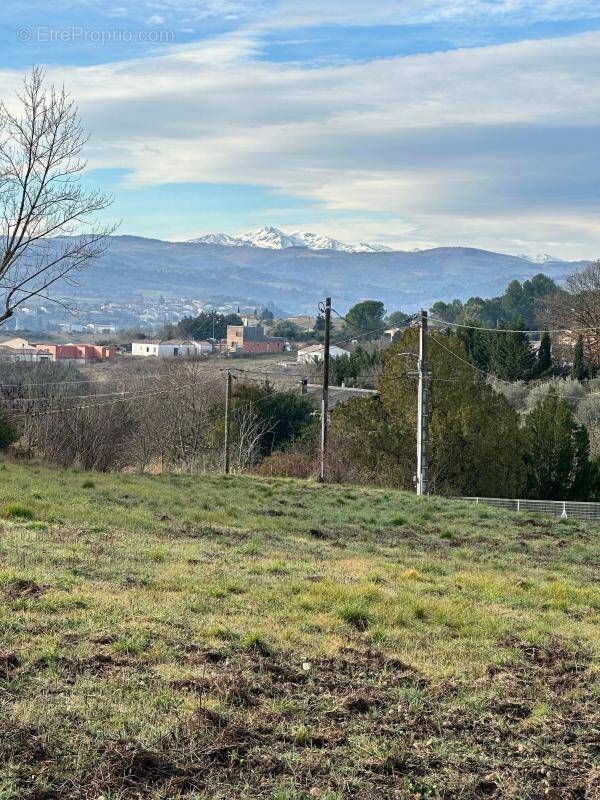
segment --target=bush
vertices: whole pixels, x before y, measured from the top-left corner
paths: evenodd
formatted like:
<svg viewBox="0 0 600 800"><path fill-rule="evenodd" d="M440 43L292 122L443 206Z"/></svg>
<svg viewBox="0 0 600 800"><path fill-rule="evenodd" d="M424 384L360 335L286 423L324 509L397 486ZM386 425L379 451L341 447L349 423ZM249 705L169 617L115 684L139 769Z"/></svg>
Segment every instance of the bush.
<svg viewBox="0 0 600 800"><path fill-rule="evenodd" d="M2 509L2 516L6 518L10 518L28 520L34 520L34 512L29 508L21 504L14 503L5 505Z"/></svg>
<svg viewBox="0 0 600 800"><path fill-rule="evenodd" d="M276 477L303 478L309 478L315 474L316 468L314 461L311 457L303 453L295 451L288 452L278 451L267 457L256 469L256 473L263 476Z"/></svg>
<svg viewBox="0 0 600 800"><path fill-rule="evenodd" d="M521 381L510 383L495 381L492 384L495 391L502 394L515 409L520 412L524 411L527 405L529 393L529 389L525 383Z"/></svg>
<svg viewBox="0 0 600 800"><path fill-rule="evenodd" d="M586 396L579 402L575 415L577 422L587 428L590 441L590 450L592 455L596 456L600 455L600 393L594 393Z"/></svg>
<svg viewBox="0 0 600 800"><path fill-rule="evenodd" d="M550 380L542 382L532 388L527 399L527 411L531 411L538 406L540 402L546 398L551 388L554 389L559 399L564 399L570 407L572 409L576 408L578 404L586 395L586 389L580 382L571 378L554 378Z"/></svg>
<svg viewBox="0 0 600 800"><path fill-rule="evenodd" d="M0 451L8 448L17 441L19 434L15 426L9 417L0 408Z"/></svg>

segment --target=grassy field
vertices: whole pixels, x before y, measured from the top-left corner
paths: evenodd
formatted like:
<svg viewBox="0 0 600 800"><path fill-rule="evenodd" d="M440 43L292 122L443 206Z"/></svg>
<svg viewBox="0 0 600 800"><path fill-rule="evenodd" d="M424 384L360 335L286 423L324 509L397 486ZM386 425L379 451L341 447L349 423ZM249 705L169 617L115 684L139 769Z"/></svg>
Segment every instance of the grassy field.
<svg viewBox="0 0 600 800"><path fill-rule="evenodd" d="M383 490L327 486L290 480L225 477L102 475L0 463L0 800L167 798L265 798L273 800L312 798L557 798L598 800L598 786L599 528L585 523L516 516L489 508Z"/></svg>

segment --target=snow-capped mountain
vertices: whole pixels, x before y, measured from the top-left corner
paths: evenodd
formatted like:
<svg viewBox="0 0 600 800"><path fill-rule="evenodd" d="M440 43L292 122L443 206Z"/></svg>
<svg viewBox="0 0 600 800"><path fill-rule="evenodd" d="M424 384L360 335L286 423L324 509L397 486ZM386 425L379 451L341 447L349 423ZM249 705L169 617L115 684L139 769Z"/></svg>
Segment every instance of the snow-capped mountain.
<svg viewBox="0 0 600 800"><path fill-rule="evenodd" d="M297 231L288 235L276 227L265 227L258 230L235 236L224 234L209 234L190 240L191 243L213 244L227 246L249 246L267 249L284 249L296 247L302 247L314 250L331 250L350 253L391 252L392 248L381 245L362 243L355 245L345 243L330 237L310 232Z"/></svg>
<svg viewBox="0 0 600 800"><path fill-rule="evenodd" d="M557 263L562 263L565 261L558 257L553 256L549 254L539 254L535 256L531 256L524 254L518 256L532 263L540 264Z"/></svg>

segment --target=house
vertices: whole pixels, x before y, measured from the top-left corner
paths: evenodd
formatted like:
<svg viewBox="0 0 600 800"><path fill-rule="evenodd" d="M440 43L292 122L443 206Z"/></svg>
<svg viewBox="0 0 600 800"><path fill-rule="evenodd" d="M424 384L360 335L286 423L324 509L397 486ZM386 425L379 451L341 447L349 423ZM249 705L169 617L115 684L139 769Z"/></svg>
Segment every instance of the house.
<svg viewBox="0 0 600 800"><path fill-rule="evenodd" d="M52 361L52 356L48 351L42 348L30 344L27 340L18 338L4 342L0 344L0 360L6 361L38 363Z"/></svg>
<svg viewBox="0 0 600 800"><path fill-rule="evenodd" d="M41 343L36 346L39 347L50 353L51 361L64 361L72 363L85 364L89 362L104 361L111 360L116 357L116 348L113 346L107 346L92 344L75 344L73 343L65 344Z"/></svg>
<svg viewBox="0 0 600 800"><path fill-rule="evenodd" d="M241 353L248 354L273 353L279 353L284 351L285 341L283 337L271 337L265 336L264 328L260 325L243 325L241 326L227 325L227 352L231 354Z"/></svg>
<svg viewBox="0 0 600 800"><path fill-rule="evenodd" d="M25 339L17 337L1 343L2 352L1 356L4 360L37 362L46 361L65 361L82 364L93 361L104 361L114 358L116 354L116 348L107 346L88 344L78 344L30 343Z"/></svg>
<svg viewBox="0 0 600 800"><path fill-rule="evenodd" d="M206 341L201 341L177 339L167 340L151 339L147 339L132 343L132 355L147 357L152 356L163 358L185 357L190 358L202 355L207 355L213 352L213 347L211 343Z"/></svg>
<svg viewBox="0 0 600 800"><path fill-rule="evenodd" d="M319 361L323 361L324 357L324 344L316 344L301 348L297 352L297 359L299 363L309 363ZM336 345L330 345L329 352L331 358L349 355L349 351Z"/></svg>
<svg viewBox="0 0 600 800"><path fill-rule="evenodd" d="M392 327L387 329L383 332L384 338L388 341L392 342L396 340L401 334L405 329L400 327Z"/></svg>

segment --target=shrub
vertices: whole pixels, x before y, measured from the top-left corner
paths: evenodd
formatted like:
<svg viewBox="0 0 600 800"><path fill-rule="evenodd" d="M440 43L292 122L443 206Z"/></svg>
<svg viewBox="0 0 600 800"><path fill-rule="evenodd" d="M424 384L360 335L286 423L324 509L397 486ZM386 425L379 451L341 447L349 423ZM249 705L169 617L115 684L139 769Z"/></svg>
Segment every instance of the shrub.
<svg viewBox="0 0 600 800"><path fill-rule="evenodd" d="M0 408L0 450L7 449L18 440L19 434L15 426L8 416Z"/></svg>
<svg viewBox="0 0 600 800"><path fill-rule="evenodd" d="M304 453L294 451L286 452L280 451L274 453L263 460L261 464L256 468L256 473L263 476L298 478L308 478L315 474L315 465L313 459Z"/></svg>
<svg viewBox="0 0 600 800"><path fill-rule="evenodd" d="M16 503L14 504L8 504L3 507L2 514L5 518L11 518L29 520L34 520L34 514L32 510L26 506Z"/></svg>

